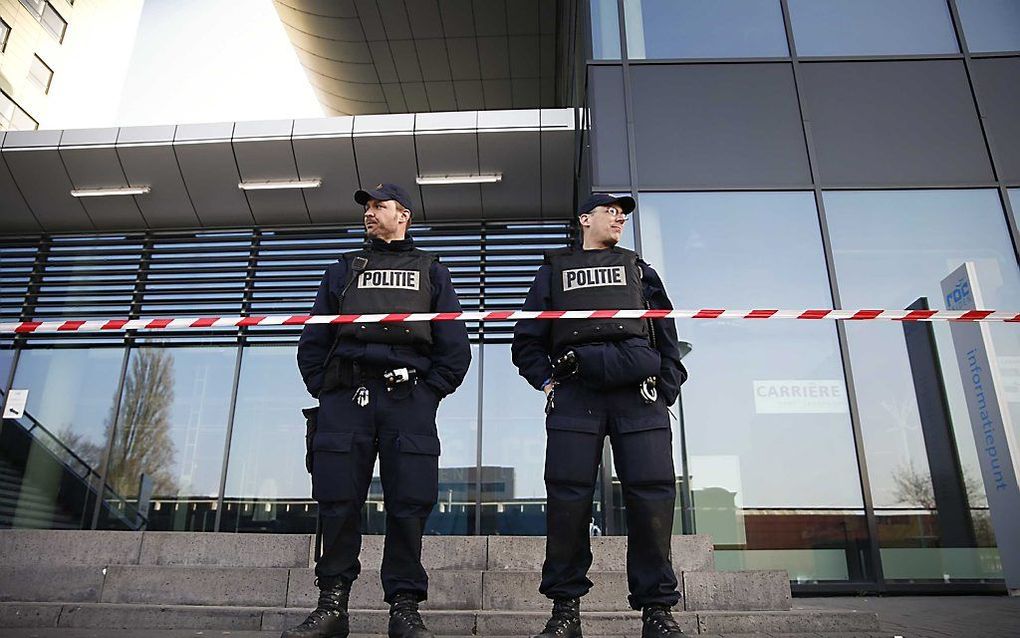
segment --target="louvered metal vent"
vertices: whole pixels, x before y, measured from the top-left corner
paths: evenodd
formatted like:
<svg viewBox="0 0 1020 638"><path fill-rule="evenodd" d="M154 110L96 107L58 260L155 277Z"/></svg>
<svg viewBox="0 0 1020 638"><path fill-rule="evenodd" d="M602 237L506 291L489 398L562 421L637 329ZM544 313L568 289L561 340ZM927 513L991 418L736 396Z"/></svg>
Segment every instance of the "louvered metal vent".
<svg viewBox="0 0 1020 638"><path fill-rule="evenodd" d="M360 247L364 231L359 227L263 228L216 231L178 231L114 234L0 237L0 317L4 320L34 320L232 315L300 314L308 312L324 269L342 252ZM464 310L520 308L545 250L562 246L568 241L568 223L482 222L471 224L464 222L413 227L417 246L436 253L450 270ZM238 335L234 329L137 335L140 340L234 341ZM297 330L274 327L246 329L242 337L248 342L297 340ZM469 325L473 341L508 342L512 324ZM121 340L122 334L65 336L32 335L30 342L82 343Z"/></svg>

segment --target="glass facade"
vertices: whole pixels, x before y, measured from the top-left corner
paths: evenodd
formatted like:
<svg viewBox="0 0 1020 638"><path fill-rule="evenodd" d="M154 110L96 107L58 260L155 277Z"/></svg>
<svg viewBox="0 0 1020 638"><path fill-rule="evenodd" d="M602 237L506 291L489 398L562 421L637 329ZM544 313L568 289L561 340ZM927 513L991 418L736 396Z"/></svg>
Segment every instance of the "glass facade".
<svg viewBox="0 0 1020 638"><path fill-rule="evenodd" d="M1020 51L1020 4L1012 0L955 0L960 16L968 48L972 53L993 52Z"/></svg>
<svg viewBox="0 0 1020 638"><path fill-rule="evenodd" d="M788 51L780 2L772 0L624 0L627 30L627 49L629 59L787 57Z"/></svg>
<svg viewBox="0 0 1020 638"><path fill-rule="evenodd" d="M873 56L954 53L959 51L948 5L944 0L899 0L895 2L880 0L789 0L790 14L797 53L801 56Z"/></svg>

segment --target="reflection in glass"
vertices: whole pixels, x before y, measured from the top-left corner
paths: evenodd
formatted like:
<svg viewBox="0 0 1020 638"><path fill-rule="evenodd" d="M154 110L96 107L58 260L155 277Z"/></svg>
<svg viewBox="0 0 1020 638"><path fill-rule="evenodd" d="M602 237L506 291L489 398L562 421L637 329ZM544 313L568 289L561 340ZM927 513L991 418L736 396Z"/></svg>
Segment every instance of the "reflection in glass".
<svg viewBox="0 0 1020 638"><path fill-rule="evenodd" d="M464 381L458 390L441 401L437 416L437 423L441 446L439 477L439 501L427 521L425 534L475 534L475 518L478 475L477 466L479 346L472 344L472 362ZM485 480L488 475L483 471L481 482L485 490Z"/></svg>
<svg viewBox="0 0 1020 638"><path fill-rule="evenodd" d="M777 0L624 0L628 55L632 59L769 57L786 57L788 53L786 34L780 4Z"/></svg>
<svg viewBox="0 0 1020 638"><path fill-rule="evenodd" d="M300 409L316 404L308 394L295 365L296 346L278 347L248 347L243 352L228 464L224 509L221 524L221 531L295 532L314 533L317 509L311 499L311 481L305 467L305 421Z"/></svg>
<svg viewBox="0 0 1020 638"><path fill-rule="evenodd" d="M989 52L1020 51L1020 4L1014 0L956 0L967 45L971 52Z"/></svg>
<svg viewBox="0 0 1020 638"><path fill-rule="evenodd" d="M0 390L7 390L7 384L13 363L14 355L14 350L10 348L5 347L0 349Z"/></svg>
<svg viewBox="0 0 1020 638"><path fill-rule="evenodd" d="M148 511L148 529L204 531L213 528L222 465L223 449L233 382L236 349L232 347L195 347L191 348L140 348L132 350L125 380L117 426L113 434L107 481L119 493L138 502L140 507Z"/></svg>
<svg viewBox="0 0 1020 638"><path fill-rule="evenodd" d="M952 428L949 444L957 455L937 452L934 424L922 422L902 325L872 322L846 324L873 496L879 518L884 573L890 579L996 578L1000 575L977 453L948 324L932 325ZM986 305L995 308L1020 308L1020 277L998 195L994 190L943 190L935 191L833 192L824 196L842 302L845 308L902 308L925 296L932 308L945 308L939 282L965 261L973 261ZM1020 371L1020 340L1015 329L1005 325L991 325L991 336L1003 371ZM969 504L969 509L938 507L929 461L933 453L937 459L936 471L950 479ZM1020 416L1020 395L1007 391L1008 406L1015 423ZM1004 378L999 381L1013 388L1017 382Z"/></svg>
<svg viewBox="0 0 1020 638"><path fill-rule="evenodd" d="M617 7L617 0L590 0L593 59L620 59L621 55L619 21Z"/></svg>
<svg viewBox="0 0 1020 638"><path fill-rule="evenodd" d="M945 0L839 0L789 0L790 15L798 56L851 56L955 53L959 51L948 6Z"/></svg>
<svg viewBox="0 0 1020 638"><path fill-rule="evenodd" d="M696 532L713 535L718 566L726 569L775 568L788 570L792 579L800 581L867 579L867 535L845 386L835 329L832 323L720 321L679 321L680 338L693 342L693 352L684 360L691 375L681 398ZM827 308L831 300L812 193L642 193L642 254L661 274L675 306L701 308ZM674 427L675 458L680 459L679 434Z"/></svg>
<svg viewBox="0 0 1020 638"><path fill-rule="evenodd" d="M483 402L482 475L482 534L523 535L544 535L546 530L545 517L546 494L544 480L545 433L543 396L520 377L512 362L509 345L486 344L483 355L483 374L486 391Z"/></svg>
<svg viewBox="0 0 1020 638"><path fill-rule="evenodd" d="M0 466L14 482L7 486L0 515L0 527L79 528L90 526L94 492L99 487L98 474L105 448L123 357L123 349L26 349L21 352L12 389L29 390L24 418L4 419L0 439Z"/></svg>

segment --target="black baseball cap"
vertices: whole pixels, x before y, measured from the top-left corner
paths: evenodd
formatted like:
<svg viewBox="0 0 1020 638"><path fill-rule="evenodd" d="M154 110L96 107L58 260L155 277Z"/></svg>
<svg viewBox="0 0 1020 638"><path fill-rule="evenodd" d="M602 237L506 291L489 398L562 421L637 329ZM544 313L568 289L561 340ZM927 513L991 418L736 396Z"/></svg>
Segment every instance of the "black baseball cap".
<svg viewBox="0 0 1020 638"><path fill-rule="evenodd" d="M636 208L636 201L631 197L626 195L620 196L603 193L596 193L591 196L581 203L577 211L577 215L589 213L595 208L599 206L604 206L612 204L619 204L625 214L629 214Z"/></svg>
<svg viewBox="0 0 1020 638"><path fill-rule="evenodd" d="M355 201L362 206L367 205L369 200L378 200L380 201L393 200L397 202L407 209L411 210L411 198L407 191L398 185L385 183L379 183L373 189L363 190L359 190L355 192L354 197Z"/></svg>

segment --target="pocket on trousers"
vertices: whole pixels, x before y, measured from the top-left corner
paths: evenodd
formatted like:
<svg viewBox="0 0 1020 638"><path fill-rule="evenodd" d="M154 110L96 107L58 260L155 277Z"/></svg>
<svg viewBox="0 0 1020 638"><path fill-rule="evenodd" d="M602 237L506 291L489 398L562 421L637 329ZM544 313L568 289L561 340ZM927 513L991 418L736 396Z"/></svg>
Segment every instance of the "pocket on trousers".
<svg viewBox="0 0 1020 638"><path fill-rule="evenodd" d="M438 496L438 467L441 448L439 437L432 435L403 433L397 436L398 466L397 474L399 479L396 488L396 494L392 495L396 500L407 503L423 505L430 505L436 503Z"/></svg>
<svg viewBox="0 0 1020 638"><path fill-rule="evenodd" d="M668 415L651 415L638 417L619 417L617 423L618 435L613 445L613 454L615 463L622 479L630 485L655 484L670 484L676 480L672 454L672 439L669 419Z"/></svg>
<svg viewBox="0 0 1020 638"><path fill-rule="evenodd" d="M322 502L353 500L355 496L354 475L354 462L352 450L353 432L318 432L314 437L312 443L313 462L312 467L312 495L315 500Z"/></svg>
<svg viewBox="0 0 1020 638"><path fill-rule="evenodd" d="M599 418L592 417L570 416L552 413L546 418L547 442L544 479L549 482L582 486L593 486L600 453Z"/></svg>

